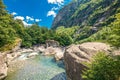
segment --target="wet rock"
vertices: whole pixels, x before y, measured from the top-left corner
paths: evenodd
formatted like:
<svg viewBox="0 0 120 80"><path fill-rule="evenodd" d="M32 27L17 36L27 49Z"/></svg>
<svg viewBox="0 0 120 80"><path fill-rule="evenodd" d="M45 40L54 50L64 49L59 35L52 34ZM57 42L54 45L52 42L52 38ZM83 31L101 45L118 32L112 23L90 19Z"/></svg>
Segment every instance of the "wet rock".
<svg viewBox="0 0 120 80"><path fill-rule="evenodd" d="M33 52L34 50L29 48L27 49L28 48L23 48L17 51L18 52L22 53Z"/></svg>
<svg viewBox="0 0 120 80"><path fill-rule="evenodd" d="M32 52L34 53L30 53L27 57L28 58L32 58L38 55L40 55L36 52Z"/></svg>

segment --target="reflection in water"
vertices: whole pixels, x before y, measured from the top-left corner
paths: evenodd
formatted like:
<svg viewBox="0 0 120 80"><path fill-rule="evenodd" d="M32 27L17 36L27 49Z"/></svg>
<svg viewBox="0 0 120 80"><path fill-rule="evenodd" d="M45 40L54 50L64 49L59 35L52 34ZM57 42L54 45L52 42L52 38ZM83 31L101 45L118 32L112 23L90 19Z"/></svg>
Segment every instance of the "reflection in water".
<svg viewBox="0 0 120 80"><path fill-rule="evenodd" d="M36 58L26 60L26 62L22 68L17 70L16 72L8 74L8 77L4 80L49 80L53 78L54 76L63 72L65 72L64 68L58 66L63 66L62 62L58 62L56 63L53 57L44 56L40 55L41 56L37 56ZM19 62L16 64L20 64Z"/></svg>

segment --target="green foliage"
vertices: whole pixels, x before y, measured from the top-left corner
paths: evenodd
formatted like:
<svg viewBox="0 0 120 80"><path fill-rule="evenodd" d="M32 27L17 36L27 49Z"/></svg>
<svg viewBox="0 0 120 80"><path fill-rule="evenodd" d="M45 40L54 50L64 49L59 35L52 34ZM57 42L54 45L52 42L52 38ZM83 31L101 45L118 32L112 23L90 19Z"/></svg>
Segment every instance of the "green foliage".
<svg viewBox="0 0 120 80"><path fill-rule="evenodd" d="M53 39L57 41L61 44L59 45L66 46L67 46L73 43L73 38L72 40L71 36L62 34L60 35L56 35L55 39Z"/></svg>
<svg viewBox="0 0 120 80"><path fill-rule="evenodd" d="M70 18L68 19L73 21L76 20L72 18L78 18L77 17L82 20L81 21L83 20L83 23L80 22L76 24L76 23L73 22L69 24L76 25L82 24L84 26L75 26L66 28L62 26L57 28L56 30L46 29L48 28L38 26L37 24L33 24L32 26L26 27L24 26L22 21L20 20L14 20L12 15L8 14L8 13L5 8L5 6L2 1L3 0L0 0L0 48L5 46L14 44L16 39L21 39L22 41L22 47L30 47L33 45L40 44L44 44L46 40L54 40L58 41L61 45L66 46L76 42L76 43L80 43L90 41L100 41L109 43L114 46L119 47L120 47L120 41L119 43L120 37L120 13L120 9L118 4L120 3L118 0L115 0L112 5L111 3L112 0L103 1L103 0L96 1L98 0L89 0L79 1L83 4L78 6L80 7L76 10L72 17L68 17ZM102 22L97 21L98 18L101 18L102 15L106 13L105 12L109 11L109 9L113 9L114 6L115 8L115 10L111 10L110 16L106 18L106 20L105 22L101 21ZM96 29L101 29L95 35L93 31L92 32L93 24L97 22L101 24L101 26ZM95 10L85 14L81 14L81 11L86 12L86 8L88 11L89 9L93 10ZM85 15L89 15L88 19L84 21L84 19L82 19ZM76 2L77 3L78 1L79 0L75 1L72 3ZM63 22L65 21L63 20L62 20ZM81 18L79 18L80 16ZM85 6L82 6L83 5Z"/></svg>
<svg viewBox="0 0 120 80"><path fill-rule="evenodd" d="M32 45L41 44L45 44L46 40L54 40L58 41L61 45L66 46L72 44L73 42L72 36L76 28L76 27L71 28L67 28L61 27L56 30L57 31L46 29L48 28L37 26L39 25L33 24L32 26L28 27L25 28L25 32L27 32L19 36L23 36L21 37L22 39L22 47L31 47Z"/></svg>
<svg viewBox="0 0 120 80"><path fill-rule="evenodd" d="M116 16L116 21L114 21L111 25L111 27L112 31L110 36L108 40L108 42L112 44L113 46L120 47L120 13L116 14L115 18Z"/></svg>
<svg viewBox="0 0 120 80"><path fill-rule="evenodd" d="M59 35L63 34L66 35L72 36L75 32L75 31L77 28L77 26L69 28L65 28L64 26L60 26L62 27L58 27L56 30L56 33Z"/></svg>
<svg viewBox="0 0 120 80"><path fill-rule="evenodd" d="M108 55L104 54L106 53L100 52L95 56L94 55L92 62L87 65L89 69L85 70L83 73L82 77L86 80L118 80L120 76L120 59L118 58L112 57Z"/></svg>
<svg viewBox="0 0 120 80"><path fill-rule="evenodd" d="M46 29L48 28L38 26L37 24L33 24L33 25L25 28L25 30L24 34L20 35L23 41L22 42L22 47L31 47L32 45L41 44L46 43L44 42L48 39L51 39L52 35L51 37L52 33L51 30Z"/></svg>
<svg viewBox="0 0 120 80"><path fill-rule="evenodd" d="M0 47L5 46L7 44L13 44L14 40L15 42L16 36L16 31L13 29L11 24L9 23L11 23L13 19L12 20L11 15L9 15L5 9L5 7L3 3L2 4L2 0L0 0Z"/></svg>
<svg viewBox="0 0 120 80"><path fill-rule="evenodd" d="M74 34L78 28L78 26L74 26L70 28L65 28L64 26L60 26L62 27L58 27L56 30L56 35L58 36L54 39L60 42L60 44L64 46L72 44L74 41L74 39L73 41Z"/></svg>
<svg viewBox="0 0 120 80"><path fill-rule="evenodd" d="M91 30L92 27L90 26L85 26L81 28L80 27L79 32L78 30L75 34L74 32L74 37L75 41L79 41L89 37L92 33L93 34L93 32Z"/></svg>
<svg viewBox="0 0 120 80"><path fill-rule="evenodd" d="M96 33L92 35L88 38L81 40L78 42L77 43L89 42L88 41L90 42L93 41L98 41L108 43L112 45L113 46L118 47L116 48L120 47L120 13L117 13L114 17L115 20L108 25L109 26L104 26L101 30Z"/></svg>
<svg viewBox="0 0 120 80"><path fill-rule="evenodd" d="M15 40L14 33L15 35L15 31L11 28L4 28L0 26L0 47L4 46L6 44L11 43Z"/></svg>

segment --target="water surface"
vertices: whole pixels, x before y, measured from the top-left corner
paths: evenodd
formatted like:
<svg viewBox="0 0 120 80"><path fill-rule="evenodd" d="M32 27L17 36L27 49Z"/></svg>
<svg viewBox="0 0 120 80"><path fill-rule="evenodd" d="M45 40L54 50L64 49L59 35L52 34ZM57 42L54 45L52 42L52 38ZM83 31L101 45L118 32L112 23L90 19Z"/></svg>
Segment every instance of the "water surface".
<svg viewBox="0 0 120 80"><path fill-rule="evenodd" d="M65 72L64 68L61 67L65 66L61 63L63 62L55 62L55 61L53 57L44 56L40 55L36 57L31 59L27 59L24 65L21 69L17 69L17 71L13 72L8 74L8 77L4 80L49 80L54 77L54 76L63 72ZM19 64L20 67L20 63L19 62L15 65Z"/></svg>

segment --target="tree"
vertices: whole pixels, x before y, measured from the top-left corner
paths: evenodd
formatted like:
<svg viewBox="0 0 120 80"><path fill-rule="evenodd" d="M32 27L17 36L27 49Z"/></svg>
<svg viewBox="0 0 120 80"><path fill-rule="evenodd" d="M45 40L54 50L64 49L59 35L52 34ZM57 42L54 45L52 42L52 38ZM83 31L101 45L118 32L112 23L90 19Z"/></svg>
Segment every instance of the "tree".
<svg viewBox="0 0 120 80"><path fill-rule="evenodd" d="M6 6L4 5L2 0L0 0L0 16L4 16L2 15L7 14L7 11L5 10Z"/></svg>
<svg viewBox="0 0 120 80"><path fill-rule="evenodd" d="M108 42L114 46L119 47L120 47L120 13L118 13L118 15L117 13L115 17L116 19L111 25L112 31L110 36L108 40Z"/></svg>
<svg viewBox="0 0 120 80"><path fill-rule="evenodd" d="M118 57L118 58L107 55L105 53L101 52L100 52L95 56L94 56L92 61L90 65L90 63L87 65L89 69L84 71L82 77L86 80L118 80L120 76L120 57Z"/></svg>
<svg viewBox="0 0 120 80"><path fill-rule="evenodd" d="M60 26L62 27L58 27L56 30L56 36L55 41L56 39L59 43L60 42L61 45L66 46L67 46L73 43L74 42L73 37L73 36L75 32L77 28L78 30L78 26L74 26L70 28L64 28L64 26Z"/></svg>

